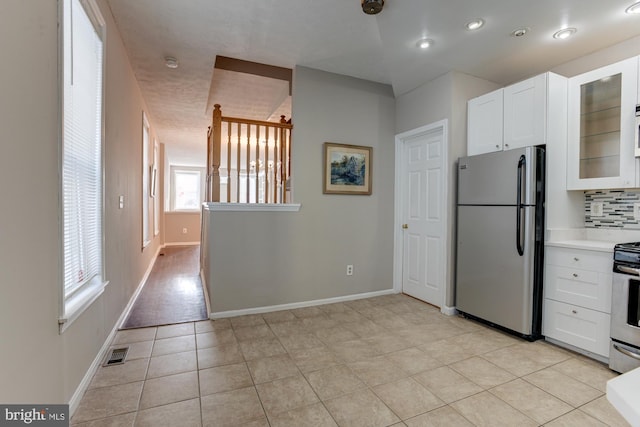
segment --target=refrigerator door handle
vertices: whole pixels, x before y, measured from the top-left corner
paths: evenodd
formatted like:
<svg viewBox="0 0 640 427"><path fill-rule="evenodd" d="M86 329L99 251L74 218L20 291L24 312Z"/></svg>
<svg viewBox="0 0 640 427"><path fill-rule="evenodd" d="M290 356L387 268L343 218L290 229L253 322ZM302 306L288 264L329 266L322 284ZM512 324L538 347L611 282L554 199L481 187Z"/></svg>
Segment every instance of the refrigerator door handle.
<svg viewBox="0 0 640 427"><path fill-rule="evenodd" d="M524 207L522 201L522 191L523 173L525 173L526 163L526 157L523 155L521 155L518 162L517 171L517 198L516 209L517 213L516 226L516 245L519 256L523 256L524 252L524 246L522 230L522 215Z"/></svg>

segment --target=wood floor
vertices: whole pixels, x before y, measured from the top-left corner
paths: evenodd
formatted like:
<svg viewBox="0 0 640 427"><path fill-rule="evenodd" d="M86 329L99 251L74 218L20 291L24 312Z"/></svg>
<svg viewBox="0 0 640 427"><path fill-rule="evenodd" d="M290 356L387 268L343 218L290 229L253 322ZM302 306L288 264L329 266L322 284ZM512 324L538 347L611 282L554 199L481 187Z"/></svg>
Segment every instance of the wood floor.
<svg viewBox="0 0 640 427"><path fill-rule="evenodd" d="M204 320L208 319L204 294L199 273L199 246L187 246L183 247L169 247L164 249L164 256L159 256L155 263L151 272L127 319L121 329L125 329L164 325Z"/></svg>

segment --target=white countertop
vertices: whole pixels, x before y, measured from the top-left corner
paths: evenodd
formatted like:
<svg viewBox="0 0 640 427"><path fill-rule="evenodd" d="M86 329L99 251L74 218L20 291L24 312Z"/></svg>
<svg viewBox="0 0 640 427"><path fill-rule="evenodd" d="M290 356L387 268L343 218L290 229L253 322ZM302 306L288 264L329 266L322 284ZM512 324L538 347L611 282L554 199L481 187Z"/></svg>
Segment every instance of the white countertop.
<svg viewBox="0 0 640 427"><path fill-rule="evenodd" d="M547 229L546 234L545 245L552 246L598 251L613 253L614 245L621 243L640 241L640 230L616 229L583 228L579 229Z"/></svg>
<svg viewBox="0 0 640 427"><path fill-rule="evenodd" d="M619 376L608 381L606 387L606 394L609 401L614 407L632 426L636 427L640 426L640 367Z"/></svg>
<svg viewBox="0 0 640 427"><path fill-rule="evenodd" d="M583 240L578 239L574 240L564 240L550 241L546 242L546 245L551 246L571 248L607 252L612 253L614 247L617 242L602 241L594 240Z"/></svg>

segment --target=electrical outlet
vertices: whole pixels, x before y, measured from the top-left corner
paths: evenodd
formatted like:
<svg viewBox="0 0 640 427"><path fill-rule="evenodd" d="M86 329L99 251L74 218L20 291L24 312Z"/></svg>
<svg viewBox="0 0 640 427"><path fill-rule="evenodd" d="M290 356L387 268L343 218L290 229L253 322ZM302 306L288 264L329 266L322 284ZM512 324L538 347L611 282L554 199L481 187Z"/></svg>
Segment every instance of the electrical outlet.
<svg viewBox="0 0 640 427"><path fill-rule="evenodd" d="M187 230L188 231L186 227L182 229L182 234L187 234Z"/></svg>
<svg viewBox="0 0 640 427"><path fill-rule="evenodd" d="M640 221L640 203L634 203L633 205L634 219Z"/></svg>
<svg viewBox="0 0 640 427"><path fill-rule="evenodd" d="M603 215L603 202L591 202L591 216L594 217L602 217Z"/></svg>
<svg viewBox="0 0 640 427"><path fill-rule="evenodd" d="M346 273L348 276L352 276L353 274L353 265L347 265L347 269Z"/></svg>

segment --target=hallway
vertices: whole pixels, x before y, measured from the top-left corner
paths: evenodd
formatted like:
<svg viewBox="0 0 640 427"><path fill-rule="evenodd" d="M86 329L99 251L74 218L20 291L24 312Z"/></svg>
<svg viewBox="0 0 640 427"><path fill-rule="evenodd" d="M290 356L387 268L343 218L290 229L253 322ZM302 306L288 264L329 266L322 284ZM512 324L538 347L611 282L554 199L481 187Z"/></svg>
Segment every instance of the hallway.
<svg viewBox="0 0 640 427"><path fill-rule="evenodd" d="M128 329L172 324L204 320L208 319L206 304L199 273L199 263L200 245L196 246L184 246L168 247L163 250L164 255L159 255L142 290L136 300L128 317L120 329Z"/></svg>

